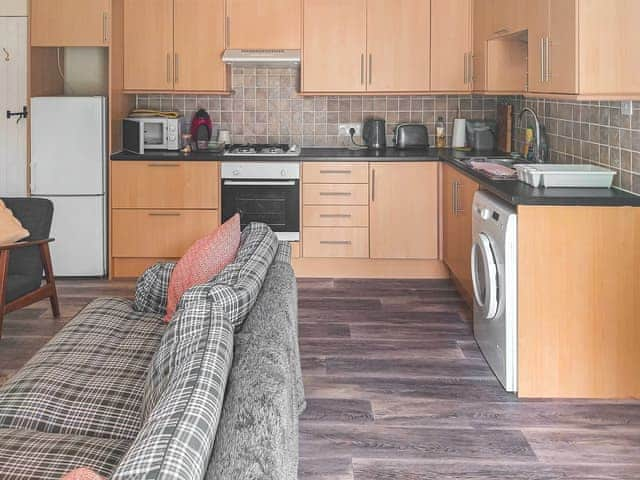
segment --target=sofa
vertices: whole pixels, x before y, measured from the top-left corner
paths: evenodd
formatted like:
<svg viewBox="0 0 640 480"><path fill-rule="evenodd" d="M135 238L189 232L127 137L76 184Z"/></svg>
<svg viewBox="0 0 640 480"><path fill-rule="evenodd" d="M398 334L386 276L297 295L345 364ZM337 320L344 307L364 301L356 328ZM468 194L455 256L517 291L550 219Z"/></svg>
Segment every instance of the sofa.
<svg viewBox="0 0 640 480"><path fill-rule="evenodd" d="M118 298L97 298L73 319L6 384L0 388L0 479L58 479L74 468L86 467L110 479L297 479L298 447L298 417L305 407L297 337L297 298L295 277L290 265L290 245L279 241L265 224L251 224L244 229L236 259L211 281L188 290L180 300L176 314L168 325L164 323L169 278L175 264L168 262L154 265L138 279L134 301Z"/></svg>

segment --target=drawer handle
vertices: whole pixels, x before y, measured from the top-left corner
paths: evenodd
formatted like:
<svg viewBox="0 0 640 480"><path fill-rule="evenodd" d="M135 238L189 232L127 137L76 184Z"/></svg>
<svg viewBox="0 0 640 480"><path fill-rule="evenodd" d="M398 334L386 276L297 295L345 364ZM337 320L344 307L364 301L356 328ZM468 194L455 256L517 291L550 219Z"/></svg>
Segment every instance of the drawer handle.
<svg viewBox="0 0 640 480"><path fill-rule="evenodd" d="M353 216L350 214L320 214L320 218L350 218Z"/></svg>
<svg viewBox="0 0 640 480"><path fill-rule="evenodd" d="M352 170L320 170L320 173L323 174L351 174L352 172Z"/></svg>
<svg viewBox="0 0 640 480"><path fill-rule="evenodd" d="M151 163L147 165L149 166L147 167L179 167L180 165L181 164L173 163Z"/></svg>
<svg viewBox="0 0 640 480"><path fill-rule="evenodd" d="M148 214L149 216L156 217L177 217L181 216L181 214L176 212L162 212L164 213L157 212L153 212Z"/></svg>
<svg viewBox="0 0 640 480"><path fill-rule="evenodd" d="M320 241L320 244L323 245L350 245L353 243L350 241Z"/></svg>
<svg viewBox="0 0 640 480"><path fill-rule="evenodd" d="M353 194L350 192L320 192L320 196L350 196Z"/></svg>

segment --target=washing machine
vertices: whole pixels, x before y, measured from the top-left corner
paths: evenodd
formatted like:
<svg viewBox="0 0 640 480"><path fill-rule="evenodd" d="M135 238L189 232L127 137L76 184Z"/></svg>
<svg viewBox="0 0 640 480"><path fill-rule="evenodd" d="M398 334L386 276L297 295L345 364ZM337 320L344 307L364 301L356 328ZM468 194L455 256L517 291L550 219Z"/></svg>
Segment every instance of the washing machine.
<svg viewBox="0 0 640 480"><path fill-rule="evenodd" d="M472 211L473 223L473 243L471 257L471 269L473 285L474 308L473 323L475 338L485 358L498 379L508 392L517 392L517 217L515 208L487 192L480 191L475 194Z"/></svg>

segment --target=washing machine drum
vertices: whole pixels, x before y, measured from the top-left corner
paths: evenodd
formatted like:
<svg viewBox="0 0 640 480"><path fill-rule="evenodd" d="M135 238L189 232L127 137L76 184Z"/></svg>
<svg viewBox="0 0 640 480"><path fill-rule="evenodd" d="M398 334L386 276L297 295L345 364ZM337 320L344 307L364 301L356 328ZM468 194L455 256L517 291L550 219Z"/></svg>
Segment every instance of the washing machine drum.
<svg viewBox="0 0 640 480"><path fill-rule="evenodd" d="M477 306L480 310L484 318L490 320L496 317L498 313L500 304L499 273L498 266L490 238L486 234L482 233L477 236L474 242L472 249L471 262L471 270L473 286L474 300Z"/></svg>

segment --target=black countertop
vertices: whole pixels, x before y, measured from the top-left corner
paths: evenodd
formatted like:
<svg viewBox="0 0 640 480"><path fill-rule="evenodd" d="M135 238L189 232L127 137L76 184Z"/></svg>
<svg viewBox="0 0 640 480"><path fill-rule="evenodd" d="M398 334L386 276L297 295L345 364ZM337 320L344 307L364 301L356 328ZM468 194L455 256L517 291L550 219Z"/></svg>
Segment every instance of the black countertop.
<svg viewBox="0 0 640 480"><path fill-rule="evenodd" d="M300 161L389 162L398 161L409 162L442 161L451 165L480 184L483 189L490 192L512 205L577 206L631 206L640 207L640 196L634 195L615 189L584 188L534 188L522 182L514 180L493 180L474 170L459 160L463 155L450 149L404 150L389 148L381 151L363 150L352 150L345 148L303 148L300 157L287 157L285 161ZM115 161L211 161L215 160L234 161L264 161L264 158L248 157L224 157L220 152L195 152L188 154L177 152L153 152L142 155L123 152L112 155L111 159Z"/></svg>

